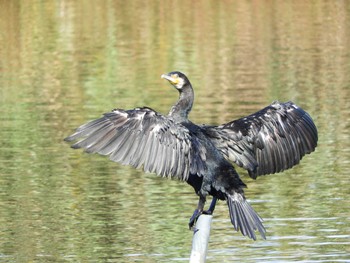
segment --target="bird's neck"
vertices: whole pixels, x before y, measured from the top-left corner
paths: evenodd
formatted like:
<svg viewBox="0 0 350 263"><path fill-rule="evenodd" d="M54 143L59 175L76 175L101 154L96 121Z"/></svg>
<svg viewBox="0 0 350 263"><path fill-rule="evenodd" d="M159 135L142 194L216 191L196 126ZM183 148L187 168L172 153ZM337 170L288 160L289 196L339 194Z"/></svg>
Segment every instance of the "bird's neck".
<svg viewBox="0 0 350 263"><path fill-rule="evenodd" d="M189 84L185 86L184 86L180 92L179 99L176 104L172 107L169 113L169 117L170 115L175 121L180 122L184 122L188 121L188 115L191 111L194 98L194 93L191 85Z"/></svg>

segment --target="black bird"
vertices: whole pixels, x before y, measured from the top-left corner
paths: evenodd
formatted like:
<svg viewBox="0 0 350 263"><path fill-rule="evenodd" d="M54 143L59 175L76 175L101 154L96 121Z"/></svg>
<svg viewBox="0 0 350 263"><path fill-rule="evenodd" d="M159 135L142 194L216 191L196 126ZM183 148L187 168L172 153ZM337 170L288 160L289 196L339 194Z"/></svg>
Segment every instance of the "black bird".
<svg viewBox="0 0 350 263"><path fill-rule="evenodd" d="M194 99L194 94L190 81L183 73L174 71L161 76L172 84L179 92L179 99L166 117L148 107L137 108L130 110L117 109L105 114L100 118L89 122L77 128L76 132L64 140L69 141L79 140L71 148L82 148L89 153L98 153L102 155L108 155L112 161L138 168L143 167L145 172L155 173L163 177L172 177L185 181L192 186L199 197L198 206L190 220L189 224L191 228L202 213L213 213L217 199L226 200L229 210L231 221L236 231L241 231L243 235L256 240L255 231L258 230L265 239L265 230L260 217L247 202L243 190L246 186L241 180L233 166L232 162L248 171L250 177L255 178L260 175L271 174L285 170L297 164L305 154L310 153L314 150L317 144L318 136L316 127L308 113L291 102L283 103L275 102L263 109L249 116L217 126L197 125L191 122L188 118ZM204 207L207 195L212 195L213 199L208 210L204 212Z"/></svg>

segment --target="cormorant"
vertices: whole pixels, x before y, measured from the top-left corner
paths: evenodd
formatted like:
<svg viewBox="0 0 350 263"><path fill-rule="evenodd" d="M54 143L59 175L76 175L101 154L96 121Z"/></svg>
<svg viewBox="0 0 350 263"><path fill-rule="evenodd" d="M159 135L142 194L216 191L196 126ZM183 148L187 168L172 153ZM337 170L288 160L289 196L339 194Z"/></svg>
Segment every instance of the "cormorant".
<svg viewBox="0 0 350 263"><path fill-rule="evenodd" d="M192 186L199 197L198 206L190 220L189 224L191 228L202 213L213 213L217 199L226 200L229 210L231 221L236 231L240 230L243 235L256 240L255 231L258 230L265 239L265 230L260 216L254 211L245 198L243 190L246 186L242 181L234 168L232 162L248 171L250 177L255 178L260 175L271 174L283 171L297 164L305 154L310 153L314 150L317 144L318 136L316 127L308 113L292 102L283 103L275 102L263 109L251 115L218 126L208 125L197 125L191 122L188 118L194 99L194 94L190 81L183 73L175 71L161 76L172 84L179 92L179 99L166 117L148 107L137 108L130 110L117 109L105 114L100 118L89 122L77 128L75 133L64 139L68 142L78 140L71 148L82 148L89 153L98 153L102 155L108 155L112 161L138 168L143 167L145 172L155 173L163 177L172 177L185 181ZM212 195L213 199L208 210L204 212L204 207L207 195Z"/></svg>

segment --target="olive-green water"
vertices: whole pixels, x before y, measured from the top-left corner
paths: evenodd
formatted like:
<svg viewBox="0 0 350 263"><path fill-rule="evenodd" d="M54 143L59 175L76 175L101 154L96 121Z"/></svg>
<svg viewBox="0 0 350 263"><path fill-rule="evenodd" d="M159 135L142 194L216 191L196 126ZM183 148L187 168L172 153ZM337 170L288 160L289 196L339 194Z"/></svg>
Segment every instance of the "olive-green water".
<svg viewBox="0 0 350 263"><path fill-rule="evenodd" d="M74 128L114 108L132 108L146 105L166 114L179 95L159 75L174 70L186 72L195 88L196 98L190 120L197 123L220 124L258 110L275 100L292 100L310 113L319 129L319 144L315 152L305 157L300 165L284 173L260 177L255 181L239 170L247 186L246 195L255 209L264 218L267 231L267 240L252 241L233 230L225 203L219 202L214 215L207 262L350 262L350 1L68 1L0 0L0 262L188 262L193 234L188 229L188 221L198 201L191 187L181 182L168 180L111 162L107 158L71 149L63 140Z"/></svg>

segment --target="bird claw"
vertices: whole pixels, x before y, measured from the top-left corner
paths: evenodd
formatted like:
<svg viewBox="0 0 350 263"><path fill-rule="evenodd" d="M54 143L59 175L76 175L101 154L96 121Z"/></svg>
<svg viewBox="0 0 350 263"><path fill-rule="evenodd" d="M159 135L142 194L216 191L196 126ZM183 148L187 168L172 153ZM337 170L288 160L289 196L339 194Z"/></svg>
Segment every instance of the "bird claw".
<svg viewBox="0 0 350 263"><path fill-rule="evenodd" d="M198 219L200 215L204 214L207 215L212 215L213 213L213 211L209 210L200 210L196 209L191 217L189 221L189 227L190 231L191 229L196 232L198 229L197 230L194 226Z"/></svg>
<svg viewBox="0 0 350 263"><path fill-rule="evenodd" d="M189 221L189 227L190 231L192 228L195 232L195 228L192 227L195 225L195 224L200 215L204 212L203 211L196 209L191 217Z"/></svg>
<svg viewBox="0 0 350 263"><path fill-rule="evenodd" d="M198 230L199 232L199 229L195 227L192 228L192 229L194 233L195 234Z"/></svg>
<svg viewBox="0 0 350 263"><path fill-rule="evenodd" d="M213 213L213 211L209 210L205 210L207 211L202 211L202 214L208 215L212 215Z"/></svg>

